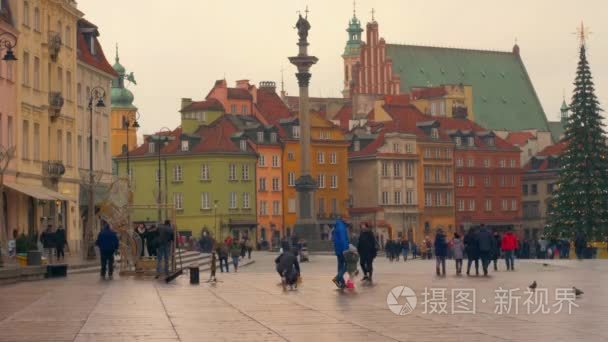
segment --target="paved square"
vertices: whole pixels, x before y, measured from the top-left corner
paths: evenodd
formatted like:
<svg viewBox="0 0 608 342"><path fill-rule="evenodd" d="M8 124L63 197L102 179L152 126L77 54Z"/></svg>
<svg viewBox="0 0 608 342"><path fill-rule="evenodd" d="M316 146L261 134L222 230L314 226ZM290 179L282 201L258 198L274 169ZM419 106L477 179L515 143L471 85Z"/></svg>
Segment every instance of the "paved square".
<svg viewBox="0 0 608 342"><path fill-rule="evenodd" d="M607 262L602 260L578 261L541 261L518 261L515 272L504 272L504 263L499 264L499 272L492 272L490 277L455 277L453 263L448 261L448 277L440 278L434 276L434 262L421 260L392 263L381 257L375 261L375 286L358 286L354 291L338 291L330 281L336 270L333 256L312 256L310 263L302 264L304 284L296 291L283 292L278 282L271 253L256 253L256 263L235 273L219 274L220 284L191 286L186 275L169 285L150 279L118 278L113 281L100 281L96 274L72 275L68 279L23 283L0 287L0 341L286 341L585 341L608 341L605 321L608 313ZM417 293L417 306L412 313L402 316L392 313L387 306L387 295L392 288L403 284ZM540 288L548 288L547 306L552 313L527 314L523 292L534 279ZM476 314L450 314L452 297L451 290L460 288L476 289ZM568 288L576 285L586 293L575 301L572 314L554 312L554 292L556 288ZM424 288L447 288L447 314L424 313ZM497 314L495 289L520 289L519 313L512 307L510 313Z"/></svg>

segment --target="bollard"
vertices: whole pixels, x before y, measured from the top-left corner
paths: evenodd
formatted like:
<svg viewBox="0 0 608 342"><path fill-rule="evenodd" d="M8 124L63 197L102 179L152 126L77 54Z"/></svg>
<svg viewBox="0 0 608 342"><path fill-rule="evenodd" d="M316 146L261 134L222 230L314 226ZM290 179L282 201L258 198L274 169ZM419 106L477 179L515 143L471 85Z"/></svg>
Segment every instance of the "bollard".
<svg viewBox="0 0 608 342"><path fill-rule="evenodd" d="M191 266L193 267L189 267L190 279L190 284L199 284L200 280L200 276L199 267L197 266Z"/></svg>

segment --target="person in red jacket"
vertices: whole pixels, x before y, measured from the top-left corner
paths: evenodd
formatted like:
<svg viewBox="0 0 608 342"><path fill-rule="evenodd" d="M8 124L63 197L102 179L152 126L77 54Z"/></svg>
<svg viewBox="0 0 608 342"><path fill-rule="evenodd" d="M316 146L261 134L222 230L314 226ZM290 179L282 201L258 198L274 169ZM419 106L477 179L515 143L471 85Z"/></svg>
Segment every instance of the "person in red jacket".
<svg viewBox="0 0 608 342"><path fill-rule="evenodd" d="M502 251L504 252L507 269L507 271L511 270L512 272L514 269L514 253L518 246L517 238L510 229L504 234L502 239L501 246Z"/></svg>

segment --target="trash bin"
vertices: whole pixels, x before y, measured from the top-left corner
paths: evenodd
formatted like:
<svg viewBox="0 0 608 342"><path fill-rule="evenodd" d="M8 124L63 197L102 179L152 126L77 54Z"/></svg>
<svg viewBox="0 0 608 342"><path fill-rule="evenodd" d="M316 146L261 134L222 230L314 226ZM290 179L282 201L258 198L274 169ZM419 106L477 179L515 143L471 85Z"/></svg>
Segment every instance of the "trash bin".
<svg viewBox="0 0 608 342"><path fill-rule="evenodd" d="M40 266L42 263L42 253L39 251L33 250L27 252L27 265L30 266Z"/></svg>
<svg viewBox="0 0 608 342"><path fill-rule="evenodd" d="M190 268L189 266L190 279L190 283L193 284L199 284L200 282L200 274L199 267L197 266L191 266Z"/></svg>

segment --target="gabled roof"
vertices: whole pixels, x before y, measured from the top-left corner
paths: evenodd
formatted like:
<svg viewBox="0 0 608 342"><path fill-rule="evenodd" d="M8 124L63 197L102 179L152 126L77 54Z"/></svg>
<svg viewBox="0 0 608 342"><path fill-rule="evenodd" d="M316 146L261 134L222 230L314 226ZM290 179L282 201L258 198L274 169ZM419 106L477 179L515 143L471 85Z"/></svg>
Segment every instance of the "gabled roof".
<svg viewBox="0 0 608 342"><path fill-rule="evenodd" d="M506 138L504 139L513 145L521 147L526 145L529 140L533 140L537 138L530 132L523 131L521 132L510 132Z"/></svg>
<svg viewBox="0 0 608 342"><path fill-rule="evenodd" d="M218 100L214 99L210 99L202 101L197 101L193 102L189 105L182 109L181 112L195 111L200 110L201 110L224 111L226 111L225 110L222 104Z"/></svg>
<svg viewBox="0 0 608 342"><path fill-rule="evenodd" d="M269 123L276 124L282 119L290 118L291 114L289 109L277 94L273 91L266 89L262 88L257 91L257 108L260 113Z"/></svg>
<svg viewBox="0 0 608 342"><path fill-rule="evenodd" d="M339 127L344 131L348 131L349 129L350 119L351 121L353 117L352 112L352 103L348 103L344 104L337 113L333 120L338 120L339 124Z"/></svg>
<svg viewBox="0 0 608 342"><path fill-rule="evenodd" d="M555 170L559 169L559 164L555 163L555 162L559 157L565 151L567 147L567 140L562 140L557 143L546 147L530 159L523 168L524 171L532 172L547 171Z"/></svg>
<svg viewBox="0 0 608 342"><path fill-rule="evenodd" d="M517 52L502 52L406 45L386 44L386 56L392 60L393 71L400 76L402 92L409 92L410 88L434 86L445 84L458 84L471 85L473 89L475 120L481 125L493 130L514 130L537 129L541 131L549 131L546 116L523 63Z"/></svg>
<svg viewBox="0 0 608 342"><path fill-rule="evenodd" d="M98 34L97 30L97 26L84 19L80 19L78 22L77 49L77 55L79 60L89 65L114 77L118 77L118 75L112 66L110 65L105 56L102 48L97 38ZM92 54L90 47L85 38L85 33L81 29L88 29L94 31L90 33L94 35L95 54Z"/></svg>

